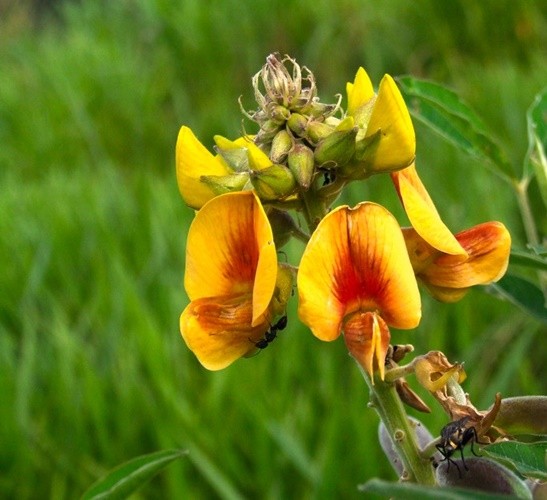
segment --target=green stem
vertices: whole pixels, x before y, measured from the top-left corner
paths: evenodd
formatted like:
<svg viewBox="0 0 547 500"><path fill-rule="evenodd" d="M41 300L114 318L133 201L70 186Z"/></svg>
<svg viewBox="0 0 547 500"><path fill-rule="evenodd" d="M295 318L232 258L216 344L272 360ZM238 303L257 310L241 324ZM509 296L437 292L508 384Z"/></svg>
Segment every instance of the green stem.
<svg viewBox="0 0 547 500"><path fill-rule="evenodd" d="M303 213L307 223L310 234L311 235L321 220L328 212L328 210L323 201L317 194L314 188L310 186L310 189L301 193L304 207Z"/></svg>
<svg viewBox="0 0 547 500"><path fill-rule="evenodd" d="M423 485L435 485L434 471L430 460L423 456L417 444L414 431L409 423L406 413L396 391L394 384L378 380L372 381L364 369L357 363L365 380L369 387L372 405L377 412L393 441L395 447L401 459L409 480Z"/></svg>
<svg viewBox="0 0 547 500"><path fill-rule="evenodd" d="M534 216L530 205L527 191L529 182L528 180L523 179L522 181L514 183L517 199L528 243L535 245L539 245L539 241Z"/></svg>
<svg viewBox="0 0 547 500"><path fill-rule="evenodd" d="M529 201L528 192L529 178L514 183L514 186L519 207L526 235L527 241L530 245L539 246L540 242L536 225L532 209ZM538 271L540 286L544 296L545 303L547 306L547 273L544 271Z"/></svg>

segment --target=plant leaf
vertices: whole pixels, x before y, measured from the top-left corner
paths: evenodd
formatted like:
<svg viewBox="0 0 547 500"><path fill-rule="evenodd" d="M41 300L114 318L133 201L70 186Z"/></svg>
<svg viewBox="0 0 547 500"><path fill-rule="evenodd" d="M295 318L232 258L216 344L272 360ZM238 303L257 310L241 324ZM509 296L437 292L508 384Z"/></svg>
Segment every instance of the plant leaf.
<svg viewBox="0 0 547 500"><path fill-rule="evenodd" d="M525 443L514 441L505 441L486 446L482 449L486 454L493 458L507 463L513 466L517 471L523 475L540 479L547 479L547 471L545 463L545 459L547 451L547 442Z"/></svg>
<svg viewBox="0 0 547 500"><path fill-rule="evenodd" d="M524 165L524 178L529 177L535 173L539 188L545 205L547 206L547 87L542 93L538 94L527 112L527 122L529 145Z"/></svg>
<svg viewBox="0 0 547 500"><path fill-rule="evenodd" d="M410 112L414 117L435 131L458 148L478 159L487 161L486 165L505 180L509 181L516 178L513 167L502 150L488 133L484 125L476 113L452 91L436 83L417 79L409 76L397 77L397 80Z"/></svg>
<svg viewBox="0 0 547 500"><path fill-rule="evenodd" d="M467 500L471 499L484 500L496 500L507 499L507 496L498 495L482 492L475 490L459 488L447 488L431 487L420 485L413 483L393 483L377 479L373 479L358 487L359 491L381 495L385 497L392 497L396 499L413 500L425 500L429 499L436 500Z"/></svg>
<svg viewBox="0 0 547 500"><path fill-rule="evenodd" d="M536 252L533 253L525 251L512 250L510 256L510 265L519 265L523 266L530 267L540 270L547 270L547 258L537 254Z"/></svg>
<svg viewBox="0 0 547 500"><path fill-rule="evenodd" d="M545 306L545 299L541 290L533 283L520 277L511 274L507 274L496 283L492 283L485 288L487 292L509 301L521 308L525 311L543 322L547 323L547 309Z"/></svg>
<svg viewBox="0 0 547 500"><path fill-rule="evenodd" d="M95 499L121 499L125 498L138 489L154 476L172 462L177 459L187 454L187 451L181 450L165 450L137 457L119 466L112 470L105 476L92 485L82 496L82 500Z"/></svg>

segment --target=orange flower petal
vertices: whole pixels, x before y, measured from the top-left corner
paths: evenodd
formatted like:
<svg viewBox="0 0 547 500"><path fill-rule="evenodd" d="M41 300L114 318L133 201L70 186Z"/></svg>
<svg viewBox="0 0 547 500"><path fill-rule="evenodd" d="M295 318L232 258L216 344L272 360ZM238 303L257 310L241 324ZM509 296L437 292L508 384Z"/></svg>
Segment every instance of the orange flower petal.
<svg viewBox="0 0 547 500"><path fill-rule="evenodd" d="M390 339L390 333L387 325L382 318L376 313L371 312L359 313L352 315L344 325L344 338L347 346L350 353L369 375L374 385L373 371L378 368L381 379L384 380L385 364L385 360L389 345Z"/></svg>
<svg viewBox="0 0 547 500"><path fill-rule="evenodd" d="M321 221L309 242L302 258L298 274L299 306L299 315L303 322L309 326L317 337L323 340L334 340L340 333L344 317L353 311L377 311L389 325L399 328L414 328L419 322L421 314L420 297L401 231L394 217L384 207L369 202L359 204L354 210L344 205L331 212Z"/></svg>
<svg viewBox="0 0 547 500"><path fill-rule="evenodd" d="M453 255L467 256L465 251L452 233L442 221L429 195L419 177L414 164L401 171L392 173L391 175L410 222L419 235L433 247L445 253Z"/></svg>
<svg viewBox="0 0 547 500"><path fill-rule="evenodd" d="M200 181L201 176L223 176L231 173L220 157L212 155L201 143L192 132L190 128L182 126L179 132L176 147L176 173L179 190L184 200L190 207L198 209L215 196L215 194L209 186Z"/></svg>
<svg viewBox="0 0 547 500"><path fill-rule="evenodd" d="M444 254L431 246L412 228L405 228L403 231L407 247L416 276L422 281L430 293L436 298L444 302L454 302L461 299L471 286L491 283L501 278L507 269L511 243L510 235L504 225L498 222L488 222L458 233L455 237L467 253L467 257L463 261L461 256Z"/></svg>
<svg viewBox="0 0 547 500"><path fill-rule="evenodd" d="M358 281L357 291L360 302L360 311L368 307L367 301L372 299L374 306L387 324L397 328L406 329L417 327L421 316L421 305L419 292L400 227L394 217L383 207L374 203L360 203L355 209L348 211L348 234L350 241L351 260L357 273Z"/></svg>
<svg viewBox="0 0 547 500"><path fill-rule="evenodd" d="M251 191L224 194L211 200L197 213L188 234L186 257L185 288L191 300L207 297L230 296L246 293L252 293L253 297L252 322L256 323L267 308L274 292L277 272L277 257L271 228L263 208L255 194Z"/></svg>
<svg viewBox="0 0 547 500"><path fill-rule="evenodd" d="M490 222L475 226L456 235L457 239L469 255L466 261L461 262L448 255L443 255L438 258L422 273L422 277L432 285L450 288L463 288L481 284L487 284L499 280L504 274L507 268L511 243L511 237L504 225L498 222Z"/></svg>
<svg viewBox="0 0 547 500"><path fill-rule="evenodd" d="M408 110L397 86L391 76L385 75L381 81L378 93L366 131L365 137L370 137L379 132L381 136L374 154L370 160L371 164L366 168L372 171L389 171L401 169L411 164L415 159L416 142L414 130Z"/></svg>
<svg viewBox="0 0 547 500"><path fill-rule="evenodd" d="M256 350L255 344L264 334L269 326L265 321L254 327L250 327L252 312L252 299L251 294L241 296L204 298L193 301L187 306L180 318L180 328L182 337L204 367L210 370L219 370L225 368L236 360Z"/></svg>

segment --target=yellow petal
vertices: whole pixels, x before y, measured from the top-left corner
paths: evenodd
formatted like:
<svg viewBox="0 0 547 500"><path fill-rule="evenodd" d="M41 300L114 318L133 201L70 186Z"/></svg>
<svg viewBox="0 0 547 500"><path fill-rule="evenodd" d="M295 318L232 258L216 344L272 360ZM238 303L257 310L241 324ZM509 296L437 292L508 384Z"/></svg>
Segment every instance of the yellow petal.
<svg viewBox="0 0 547 500"><path fill-rule="evenodd" d="M298 273L299 315L303 322L309 326L317 337L323 340L333 340L339 335L344 316L355 311L377 311L387 323L397 328L414 328L419 322L421 314L420 297L401 231L394 217L384 208L379 205L367 202L359 204L354 210L344 205L329 213L321 222L312 236L304 252Z"/></svg>
<svg viewBox="0 0 547 500"><path fill-rule="evenodd" d="M231 296L243 293L253 293L253 322L265 312L274 292L277 270L277 259L273 236L267 217L262 206L253 192L245 191L221 195L211 200L199 211L191 225L188 235L186 257L185 288L191 300L204 297Z"/></svg>
<svg viewBox="0 0 547 500"><path fill-rule="evenodd" d="M397 86L391 76L385 75L381 81L378 93L366 131L365 138L373 136L380 132L380 139L373 154L369 160L371 162L367 169L373 171L391 171L405 168L413 162L415 157L416 143L414 130L408 110Z"/></svg>
<svg viewBox="0 0 547 500"><path fill-rule="evenodd" d="M253 326L258 324L269 305L275 290L278 271L276 248L274 242L272 230L266 214L262 205L253 192L254 206L254 231L258 247L259 256L257 264L254 284L253 289L253 307L252 322Z"/></svg>
<svg viewBox="0 0 547 500"><path fill-rule="evenodd" d="M409 167L401 171L392 173L392 178L411 224L421 237L436 249L449 254L454 255L467 256L465 251L452 233L442 221L429 195L419 177L414 164Z"/></svg>
<svg viewBox="0 0 547 500"><path fill-rule="evenodd" d="M210 370L219 370L226 367L236 360L256 350L255 343L262 337L270 325L265 321L255 327L251 327L252 305L252 299L251 294L232 297L208 297L192 301L186 308L180 318L180 329L182 337L204 367Z"/></svg>
<svg viewBox="0 0 547 500"><path fill-rule="evenodd" d="M252 142L248 142L245 147L247 147L248 151L249 165L252 170L262 170L269 167L273 164L268 155L263 152L257 145Z"/></svg>
<svg viewBox="0 0 547 500"><path fill-rule="evenodd" d="M315 336L322 340L329 341L333 340L339 336L346 307L344 297L338 297L335 288L335 279L341 280L342 266L347 265L347 257L349 253L347 234L347 206L342 206L330 212L319 224L307 245L301 260L297 276L297 285L299 296L298 314L300 318L312 331Z"/></svg>
<svg viewBox="0 0 547 500"><path fill-rule="evenodd" d="M364 69L360 67L357 72L353 83L346 83L346 89L348 97L348 108L347 110L349 115L354 115L358 108L365 104L374 97L374 90L370 78Z"/></svg>
<svg viewBox="0 0 547 500"><path fill-rule="evenodd" d="M213 139L214 139L216 145L219 149L226 150L240 149L248 146L248 144L252 143L252 136L248 136L250 135L240 137L234 140L230 140L220 135L215 135Z"/></svg>
<svg viewBox="0 0 547 500"><path fill-rule="evenodd" d="M176 173L179 190L184 200L190 207L198 209L215 196L213 190L206 184L200 182L201 176L221 176L230 174L231 172L226 166L220 157L212 155L201 143L192 132L190 128L182 126L179 132L176 147Z"/></svg>

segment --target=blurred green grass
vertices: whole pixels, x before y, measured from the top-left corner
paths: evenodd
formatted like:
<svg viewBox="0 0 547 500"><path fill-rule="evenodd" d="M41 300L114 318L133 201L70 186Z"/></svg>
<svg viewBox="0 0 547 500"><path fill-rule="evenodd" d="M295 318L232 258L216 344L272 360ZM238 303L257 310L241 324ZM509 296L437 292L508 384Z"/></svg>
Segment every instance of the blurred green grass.
<svg viewBox="0 0 547 500"><path fill-rule="evenodd" d="M247 9L240 2L148 0L109 2L84 0L58 4L37 26L24 2L5 7L0 18L0 279L0 420L0 496L7 498L74 498L108 469L139 454L172 447L189 448L189 459L173 465L143 490L142 498L219 497L309 498L352 497L358 484L373 476L395 478L376 443L377 418L367 406L367 392L341 341L327 345L316 340L298 322L293 303L288 327L271 348L220 373L205 372L185 347L178 334L178 316L187 300L182 287L185 235L193 213L180 200L174 176L174 146L179 126L188 123L208 146L215 132L232 138L242 131L237 96L252 108L251 78L271 51L288 52L316 73L322 98L340 92L362 64L377 83L384 72L432 78L454 87L481 114L517 163L526 151L525 110L545 83L546 7L539 2L460 1L408 3L343 1L256 1ZM478 406L488 407L496 391L509 395L545 393L545 333L519 310L475 290L457 305L438 304L424 296L424 320L415 332L394 332L394 341L413 342L417 350L438 349L465 363L469 376L465 386ZM447 224L455 231L493 218L508 224L516 246L525 243L516 205L510 190L476 162L466 158L418 125L418 167ZM404 217L387 178L353 186L344 199L353 203L366 198L384 202L399 216ZM423 419L434 432L445 424L445 418L438 412ZM296 242L287 251L293 260L302 247Z"/></svg>

